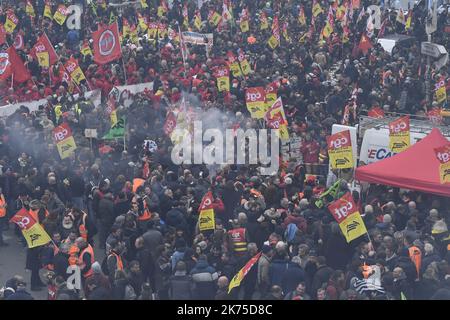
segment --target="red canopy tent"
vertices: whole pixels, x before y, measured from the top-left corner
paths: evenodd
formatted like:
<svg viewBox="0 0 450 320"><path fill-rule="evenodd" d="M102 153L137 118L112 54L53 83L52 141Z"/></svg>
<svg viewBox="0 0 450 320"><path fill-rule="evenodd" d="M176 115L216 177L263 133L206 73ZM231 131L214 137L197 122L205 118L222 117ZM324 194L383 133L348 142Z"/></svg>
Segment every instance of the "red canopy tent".
<svg viewBox="0 0 450 320"><path fill-rule="evenodd" d="M441 184L439 174L439 162L436 157L434 149L447 143L448 141L438 129L434 128L425 138L413 145L408 149L394 156L381 161L357 168L355 175L356 180L402 188L450 197L450 184Z"/></svg>

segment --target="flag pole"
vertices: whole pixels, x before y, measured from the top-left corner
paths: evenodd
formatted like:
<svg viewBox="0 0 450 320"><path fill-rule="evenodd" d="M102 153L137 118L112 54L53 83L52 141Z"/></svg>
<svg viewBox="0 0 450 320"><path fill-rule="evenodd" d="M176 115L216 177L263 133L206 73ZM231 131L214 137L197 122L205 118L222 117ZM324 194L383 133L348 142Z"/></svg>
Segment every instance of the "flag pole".
<svg viewBox="0 0 450 320"><path fill-rule="evenodd" d="M127 75L124 61L123 54L121 58L122 62L123 72L124 72L125 84L128 85L127 79Z"/></svg>

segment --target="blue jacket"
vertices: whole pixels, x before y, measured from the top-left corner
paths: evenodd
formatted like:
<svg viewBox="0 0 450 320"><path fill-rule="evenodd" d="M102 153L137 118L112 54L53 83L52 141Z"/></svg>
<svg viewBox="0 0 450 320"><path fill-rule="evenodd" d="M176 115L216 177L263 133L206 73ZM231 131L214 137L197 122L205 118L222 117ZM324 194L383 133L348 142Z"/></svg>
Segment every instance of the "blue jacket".
<svg viewBox="0 0 450 320"><path fill-rule="evenodd" d="M6 300L34 300L30 293L29 293L25 290L18 290L13 294L7 297Z"/></svg>
<svg viewBox="0 0 450 320"><path fill-rule="evenodd" d="M270 281L272 286L277 285L281 286L285 294L294 290L300 282L305 281L305 273L303 269L297 264L287 260L276 259L272 261L269 267L269 275Z"/></svg>

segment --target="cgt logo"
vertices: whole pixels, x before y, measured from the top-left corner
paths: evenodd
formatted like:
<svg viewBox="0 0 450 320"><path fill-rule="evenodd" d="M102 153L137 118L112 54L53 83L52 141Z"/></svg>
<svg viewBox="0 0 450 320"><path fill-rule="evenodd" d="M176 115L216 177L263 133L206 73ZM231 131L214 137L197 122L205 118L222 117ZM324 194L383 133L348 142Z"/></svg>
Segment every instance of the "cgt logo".
<svg viewBox="0 0 450 320"><path fill-rule="evenodd" d="M348 202L339 208L335 208L335 213L339 220L346 218L349 214L353 208L353 206L351 202Z"/></svg>
<svg viewBox="0 0 450 320"><path fill-rule="evenodd" d="M338 138L330 141L329 149L338 149L348 144L349 140L345 137L342 136Z"/></svg>
<svg viewBox="0 0 450 320"><path fill-rule="evenodd" d="M100 35L99 42L99 50L101 55L105 56L111 54L116 44L116 40L114 35L112 31L110 30L106 30Z"/></svg>
<svg viewBox="0 0 450 320"><path fill-rule="evenodd" d="M22 217L21 221L16 222L16 223L19 227L21 229L26 229L27 227L31 222L29 218L27 217Z"/></svg>
<svg viewBox="0 0 450 320"><path fill-rule="evenodd" d="M399 133L406 130L407 128L407 124L403 121L400 122L395 124L390 125L390 129L391 133Z"/></svg>
<svg viewBox="0 0 450 320"><path fill-rule="evenodd" d="M261 88L249 90L246 93L246 101L249 102L263 101L264 99L263 94L264 90L263 88Z"/></svg>
<svg viewBox="0 0 450 320"><path fill-rule="evenodd" d="M68 135L69 133L70 132L66 129L64 128L54 133L54 137L57 142L64 140Z"/></svg>
<svg viewBox="0 0 450 320"><path fill-rule="evenodd" d="M448 163L446 162L450 161L450 152L438 152L437 154L437 158L443 163Z"/></svg>
<svg viewBox="0 0 450 320"><path fill-rule="evenodd" d="M77 63L71 62L67 64L67 67L66 67L69 72L70 73L71 73L75 70L77 65L75 64Z"/></svg>

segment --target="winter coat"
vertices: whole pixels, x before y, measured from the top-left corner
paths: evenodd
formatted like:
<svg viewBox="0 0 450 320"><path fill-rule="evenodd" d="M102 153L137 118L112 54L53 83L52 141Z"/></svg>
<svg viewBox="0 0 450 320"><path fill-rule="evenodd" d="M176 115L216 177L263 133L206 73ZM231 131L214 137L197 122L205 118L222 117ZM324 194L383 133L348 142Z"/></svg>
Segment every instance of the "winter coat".
<svg viewBox="0 0 450 320"><path fill-rule="evenodd" d="M270 286L277 285L282 287L284 294L294 290L299 283L305 281L305 273L303 269L299 265L288 260L275 259L270 263L269 270Z"/></svg>
<svg viewBox="0 0 450 320"><path fill-rule="evenodd" d="M319 267L318 268L314 275L312 285L312 290L311 292L315 295L318 289L321 288L324 283L327 284L333 272L333 269L325 265Z"/></svg>
<svg viewBox="0 0 450 320"><path fill-rule="evenodd" d="M186 272L177 272L169 278L169 296L171 300L189 300L193 299L193 281L191 276L186 274Z"/></svg>
<svg viewBox="0 0 450 320"><path fill-rule="evenodd" d="M30 293L29 293L25 290L18 290L7 298L5 299L8 300L34 300Z"/></svg>
<svg viewBox="0 0 450 320"><path fill-rule="evenodd" d="M195 298L202 300L211 300L215 297L216 289L216 280L218 279L218 275L215 269L208 264L206 260L199 260L194 268L190 273L195 284Z"/></svg>

